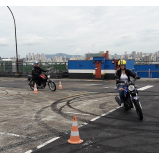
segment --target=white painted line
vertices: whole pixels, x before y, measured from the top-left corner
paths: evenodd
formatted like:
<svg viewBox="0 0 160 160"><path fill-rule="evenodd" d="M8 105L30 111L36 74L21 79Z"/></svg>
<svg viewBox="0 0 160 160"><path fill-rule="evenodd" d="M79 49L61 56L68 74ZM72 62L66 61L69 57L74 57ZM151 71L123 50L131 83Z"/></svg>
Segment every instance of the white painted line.
<svg viewBox="0 0 160 160"><path fill-rule="evenodd" d="M103 87L106 88L110 88L108 87Z"/></svg>
<svg viewBox="0 0 160 160"><path fill-rule="evenodd" d="M41 148L46 145L60 138L61 137L56 137L52 139L38 146L37 145L37 149Z"/></svg>
<svg viewBox="0 0 160 160"><path fill-rule="evenodd" d="M90 91L84 91L82 92L91 93L98 93L100 92L96 92L92 91L94 92ZM67 89L65 89L65 91L78 92L76 89L76 91Z"/></svg>
<svg viewBox="0 0 160 160"><path fill-rule="evenodd" d="M69 113L74 114L85 115L89 115L90 117L90 114L84 114L80 113L68 112L62 112L65 113Z"/></svg>
<svg viewBox="0 0 160 160"><path fill-rule="evenodd" d="M107 115L109 112L101 115L102 117Z"/></svg>
<svg viewBox="0 0 160 160"><path fill-rule="evenodd" d="M108 112L110 113L116 110L117 109L113 109Z"/></svg>
<svg viewBox="0 0 160 160"><path fill-rule="evenodd" d="M87 101L99 101L97 100L92 100L84 99Z"/></svg>
<svg viewBox="0 0 160 160"><path fill-rule="evenodd" d="M153 85L147 85L147 86L140 88L138 88L138 92L140 89L141 91L152 87L155 85L151 86Z"/></svg>
<svg viewBox="0 0 160 160"><path fill-rule="evenodd" d="M99 117L96 117L89 121L94 121L100 118L102 116L97 116Z"/></svg>
<svg viewBox="0 0 160 160"><path fill-rule="evenodd" d="M106 113L102 114L102 115L95 118L90 121L93 121L101 117L105 116L110 113L122 107L120 106L116 107L116 108L111 110Z"/></svg>
<svg viewBox="0 0 160 160"><path fill-rule="evenodd" d="M56 137L52 139L36 147L38 149L39 149L44 146L60 138L61 137ZM24 153L32 153L33 151L34 150L29 150Z"/></svg>
<svg viewBox="0 0 160 160"><path fill-rule="evenodd" d="M32 150L29 150L24 153L32 153Z"/></svg>
<svg viewBox="0 0 160 160"><path fill-rule="evenodd" d="M119 107L116 107L116 109L121 108L121 106L117 106Z"/></svg>
<svg viewBox="0 0 160 160"><path fill-rule="evenodd" d="M78 128L83 127L83 126L88 124L89 123L84 123L80 125L79 124Z"/></svg>
<svg viewBox="0 0 160 160"><path fill-rule="evenodd" d="M112 109L112 110L106 113L101 115L101 116L96 117L89 121L94 121L102 117L103 116L104 116L114 111L119 108L121 107L119 106L117 107L115 108L117 109ZM46 142L41 145L40 145L36 148L38 149L56 140L60 138L61 137L56 137ZM88 124L89 123L85 123L81 124L79 127L78 125L79 128L83 126ZM33 151L31 150L27 151L24 153L30 153ZM70 113L72 113L71 111ZM65 113L65 112L64 111L64 113Z"/></svg>
<svg viewBox="0 0 160 160"><path fill-rule="evenodd" d="M0 132L1 135L5 135L18 137L23 138L28 138L35 139L35 138L21 135L19 135L11 133Z"/></svg>
<svg viewBox="0 0 160 160"><path fill-rule="evenodd" d="M102 84L86 84L89 85L104 85Z"/></svg>

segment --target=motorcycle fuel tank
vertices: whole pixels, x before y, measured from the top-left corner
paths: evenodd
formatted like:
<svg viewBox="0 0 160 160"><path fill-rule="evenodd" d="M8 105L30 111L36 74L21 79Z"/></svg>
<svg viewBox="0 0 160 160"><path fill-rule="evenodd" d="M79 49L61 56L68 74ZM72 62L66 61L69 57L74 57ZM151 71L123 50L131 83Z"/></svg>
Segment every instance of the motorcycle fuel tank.
<svg viewBox="0 0 160 160"><path fill-rule="evenodd" d="M46 79L46 76L44 75L39 75L41 78Z"/></svg>

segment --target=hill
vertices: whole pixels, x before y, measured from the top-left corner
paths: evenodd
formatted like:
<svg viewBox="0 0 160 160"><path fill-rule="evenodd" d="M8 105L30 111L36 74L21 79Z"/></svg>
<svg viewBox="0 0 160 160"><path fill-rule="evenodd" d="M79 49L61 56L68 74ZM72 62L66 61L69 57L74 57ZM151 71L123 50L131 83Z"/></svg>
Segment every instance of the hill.
<svg viewBox="0 0 160 160"><path fill-rule="evenodd" d="M63 53L58 53L56 54L45 54L45 57L48 58L52 58L53 56L57 56L57 57L61 56L65 56L67 58L71 58L72 56L77 57L83 56L81 55L70 55Z"/></svg>

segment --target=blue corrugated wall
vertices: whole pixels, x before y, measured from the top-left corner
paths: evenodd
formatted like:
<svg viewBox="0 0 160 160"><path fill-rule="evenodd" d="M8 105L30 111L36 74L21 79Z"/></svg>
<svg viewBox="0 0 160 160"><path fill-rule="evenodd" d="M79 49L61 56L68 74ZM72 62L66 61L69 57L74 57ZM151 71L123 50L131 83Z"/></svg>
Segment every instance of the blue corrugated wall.
<svg viewBox="0 0 160 160"><path fill-rule="evenodd" d="M71 60L69 61L68 62L68 69L94 69L93 66L93 61L89 60L85 60L87 61L83 60L78 60L80 61L76 60L72 60L74 61Z"/></svg>
<svg viewBox="0 0 160 160"><path fill-rule="evenodd" d="M133 69L134 67L134 60L127 60L126 68L129 69Z"/></svg>
<svg viewBox="0 0 160 160"><path fill-rule="evenodd" d="M104 69L115 69L115 63L116 62L112 63L112 60L107 60L105 61L105 65Z"/></svg>
<svg viewBox="0 0 160 160"><path fill-rule="evenodd" d="M159 64L152 64L148 65L136 65L134 66L135 70L140 77L145 78L159 78ZM149 74L149 70L150 68L150 72Z"/></svg>
<svg viewBox="0 0 160 160"><path fill-rule="evenodd" d="M114 70L115 68L115 63L112 63L112 60L105 60L105 58L103 57L94 57L93 60L69 60L68 63L68 69L82 69L82 70L86 69L95 70L95 64L92 62L99 60L101 62L103 59L103 63L101 65L101 69L106 70ZM134 60L127 60L127 63L126 68L128 69L132 69L134 68L137 73L138 71L138 75L142 77L143 78L159 78L159 64L143 65L134 65ZM150 72L149 74L149 70L150 68ZM134 71L133 69L132 71Z"/></svg>

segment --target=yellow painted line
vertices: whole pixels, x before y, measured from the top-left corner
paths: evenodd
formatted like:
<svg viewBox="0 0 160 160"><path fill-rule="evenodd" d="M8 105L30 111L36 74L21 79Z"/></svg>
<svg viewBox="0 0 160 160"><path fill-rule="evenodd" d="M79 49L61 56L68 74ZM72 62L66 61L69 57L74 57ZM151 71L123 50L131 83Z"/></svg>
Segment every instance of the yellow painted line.
<svg viewBox="0 0 160 160"><path fill-rule="evenodd" d="M101 75L105 75L105 73L101 73ZM95 73L92 74L95 75Z"/></svg>

